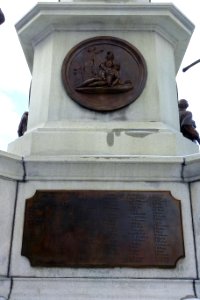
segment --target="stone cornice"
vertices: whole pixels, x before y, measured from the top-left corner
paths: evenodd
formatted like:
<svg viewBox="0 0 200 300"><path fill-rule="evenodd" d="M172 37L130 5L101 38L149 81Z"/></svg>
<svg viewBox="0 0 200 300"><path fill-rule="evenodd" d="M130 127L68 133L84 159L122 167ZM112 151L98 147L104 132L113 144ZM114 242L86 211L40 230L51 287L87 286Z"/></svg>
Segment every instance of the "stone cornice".
<svg viewBox="0 0 200 300"><path fill-rule="evenodd" d="M132 4L128 3L124 4L120 3L95 3L69 2L63 3L39 3L16 24L16 28L30 69L32 69L34 46L40 41L53 32L58 31L72 31L70 30L82 31L93 30L95 32L103 30L106 32L110 30L115 31L153 31L162 36L174 46L176 65L177 72L190 39L194 26L185 15L183 15L173 4Z"/></svg>
<svg viewBox="0 0 200 300"><path fill-rule="evenodd" d="M9 179L23 181L36 180L47 181L49 180L54 181L60 180L67 181L118 181L137 182L141 181L150 182L184 182L188 183L200 180L200 154L189 155L184 157L180 156L149 156L135 155L131 156L127 155L104 155L100 156L96 155L86 155L80 156L76 155L72 156L32 156L24 158L1 151L0 156L0 177Z"/></svg>

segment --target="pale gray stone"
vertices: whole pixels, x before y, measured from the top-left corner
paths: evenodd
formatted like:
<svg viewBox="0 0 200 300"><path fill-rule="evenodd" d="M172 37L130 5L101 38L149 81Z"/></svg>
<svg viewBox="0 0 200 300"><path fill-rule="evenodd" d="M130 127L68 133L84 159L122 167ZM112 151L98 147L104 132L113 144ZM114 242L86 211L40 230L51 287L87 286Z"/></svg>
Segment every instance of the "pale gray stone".
<svg viewBox="0 0 200 300"><path fill-rule="evenodd" d="M1 278L0 276L0 300L7 300L9 296L11 287L11 279L7 278L6 278L2 276Z"/></svg>
<svg viewBox="0 0 200 300"><path fill-rule="evenodd" d="M200 203L199 199L200 195L200 181L196 181L198 182L191 183L191 202L193 213L194 231L195 236L196 248L197 262L198 272L200 272L200 219L199 215L200 209ZM198 290L200 290L199 287L199 282L198 280L197 285ZM199 291L199 295L200 297L200 293ZM195 169L194 172L196 171Z"/></svg>
<svg viewBox="0 0 200 300"><path fill-rule="evenodd" d="M14 155L4 151L0 151L0 176L3 178L7 178L15 180L23 180L24 172L21 156Z"/></svg>
<svg viewBox="0 0 200 300"><path fill-rule="evenodd" d="M183 173L183 177L185 181L198 181L200 178L200 171L199 173L200 167L200 154L198 153L199 154L190 155L185 157Z"/></svg>
<svg viewBox="0 0 200 300"><path fill-rule="evenodd" d="M14 181L2 179L0 179L0 276L6 276L8 271L9 258L11 243L11 239L13 220L14 212L14 208L16 196L16 187L17 183ZM6 174L6 169L5 172Z"/></svg>
<svg viewBox="0 0 200 300"><path fill-rule="evenodd" d="M158 155L163 156L186 155L199 152L199 147L180 134L175 77L194 28L193 24L172 4L158 4L150 5L146 3L103 3L63 2L61 3L39 3L25 16L17 23L16 28L28 63L33 75L28 126L28 130L24 136L9 144L8 151L22 156L39 155L124 155ZM113 36L122 38L136 47L144 57L147 64L148 76L144 90L138 99L127 107L109 114L102 114L90 111L81 107L71 100L64 89L61 78L61 68L65 55L78 43L88 38L101 35Z"/></svg>
<svg viewBox="0 0 200 300"><path fill-rule="evenodd" d="M110 300L114 299L125 300L135 299L140 300L147 300L145 299L153 300L157 299L161 300L175 300L180 299L187 294L192 294L192 281L188 280L183 281L177 280L153 280L145 279L141 280L131 279L94 279L69 279L43 279L43 280L31 278L27 279L23 278L21 279L15 279L11 300L44 300L48 299L53 300L63 300L67 299L74 300L84 300L93 299Z"/></svg>
<svg viewBox="0 0 200 300"><path fill-rule="evenodd" d="M137 181L145 181L160 182L164 181L171 182L182 180L182 174L184 161L184 157L166 157L168 158L157 156L133 156L123 155L119 156L115 155L87 156L68 156L48 156L47 157L35 156L24 159L26 175L26 180L54 180L72 180L76 181L80 180L93 181L126 181L130 182Z"/></svg>

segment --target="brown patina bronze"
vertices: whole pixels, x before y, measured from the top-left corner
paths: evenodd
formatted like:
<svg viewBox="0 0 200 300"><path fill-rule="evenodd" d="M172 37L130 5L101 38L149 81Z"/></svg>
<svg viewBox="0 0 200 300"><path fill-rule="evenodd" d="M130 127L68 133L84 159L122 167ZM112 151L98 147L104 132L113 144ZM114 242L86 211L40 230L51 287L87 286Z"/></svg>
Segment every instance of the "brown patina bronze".
<svg viewBox="0 0 200 300"><path fill-rule="evenodd" d="M65 89L70 97L79 104L89 109L97 111L112 111L126 106L136 100L143 90L146 82L147 73L145 60L140 52L131 44L123 40L112 37L96 37L94 38L88 39L80 43L71 50L64 59L62 67L62 77Z"/></svg>
<svg viewBox="0 0 200 300"><path fill-rule="evenodd" d="M184 137L188 138L189 139L194 142L198 142L200 145L200 137L198 132L196 129L196 124L192 117L192 113L189 111L187 109L189 105L186 99L180 99L178 103L179 111L180 125L180 129Z"/></svg>
<svg viewBox="0 0 200 300"><path fill-rule="evenodd" d="M177 260L184 256L184 250L181 215L180 201L173 198L170 192L158 192L148 191L144 192L136 191L88 191L84 190L78 191L37 191L35 195L26 201L22 251L22 255L26 256L30 261L32 266L51 267L175 267Z"/></svg>

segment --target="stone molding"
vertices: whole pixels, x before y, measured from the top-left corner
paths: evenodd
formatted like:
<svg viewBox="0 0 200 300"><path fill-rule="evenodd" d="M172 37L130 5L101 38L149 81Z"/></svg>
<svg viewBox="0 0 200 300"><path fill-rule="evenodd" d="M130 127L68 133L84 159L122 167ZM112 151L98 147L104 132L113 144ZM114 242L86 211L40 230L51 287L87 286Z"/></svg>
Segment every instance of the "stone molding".
<svg viewBox="0 0 200 300"><path fill-rule="evenodd" d="M194 25L172 4L132 3L125 4L119 3L101 3L63 2L61 3L39 3L16 24L16 28L30 69L32 70L33 60L34 46L40 41L50 34L55 31L65 30L69 31L74 30L78 31L97 30L107 30L121 31L125 30L138 31L155 31L169 41L174 47L175 52L176 70L178 71L179 68L191 35L194 29ZM120 29L118 25L120 23Z"/></svg>
<svg viewBox="0 0 200 300"><path fill-rule="evenodd" d="M24 181L31 180L71 180L92 180L101 181L103 180L116 181L120 180L125 181L160 181L183 182L192 182L200 180L200 154L197 154L185 156L153 156L149 155L145 156L139 155L87 155L55 156L31 156L23 158L23 157L12 155L5 152L0 152L0 176L3 178L8 178L14 180ZM145 171L149 169L149 173Z"/></svg>

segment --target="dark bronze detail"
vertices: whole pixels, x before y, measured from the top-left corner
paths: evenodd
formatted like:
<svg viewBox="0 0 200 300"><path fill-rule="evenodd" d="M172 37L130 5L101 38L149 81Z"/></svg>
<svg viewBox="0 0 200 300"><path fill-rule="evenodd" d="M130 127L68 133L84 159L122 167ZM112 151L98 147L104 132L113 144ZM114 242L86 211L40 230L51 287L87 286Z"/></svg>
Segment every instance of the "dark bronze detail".
<svg viewBox="0 0 200 300"><path fill-rule="evenodd" d="M186 67L181 70L184 72L185 72L192 67L198 63L200 63L200 59L199 59L195 61Z"/></svg>
<svg viewBox="0 0 200 300"><path fill-rule="evenodd" d="M168 268L175 267L177 261L184 256L184 248L182 228L181 209L180 201L174 198L169 191L161 191L157 192L151 191L88 191L84 190L78 191L37 191L35 195L26 201L24 227L22 249L22 255L27 257L30 261L32 266L49 267L163 267Z"/></svg>
<svg viewBox="0 0 200 300"><path fill-rule="evenodd" d="M192 114L189 110L188 112L187 109L189 105L186 99L180 99L178 103L179 111L180 125L180 129L184 137L188 138L189 139L194 142L198 142L200 145L200 137L198 132L196 129L196 124L194 120L193 119Z"/></svg>
<svg viewBox="0 0 200 300"><path fill-rule="evenodd" d="M23 134L27 131L28 117L29 113L27 111L25 112L24 112L21 118L18 128L18 135L19 137L25 135Z"/></svg>
<svg viewBox="0 0 200 300"><path fill-rule="evenodd" d="M5 17L3 12L0 7L0 25L4 23L5 19Z"/></svg>
<svg viewBox="0 0 200 300"><path fill-rule="evenodd" d="M65 88L70 97L79 104L89 109L99 111L112 111L126 106L136 100L143 90L146 82L147 73L145 60L139 51L131 44L123 40L112 37L97 37L83 41L73 48L64 59L62 67L62 77Z"/></svg>

